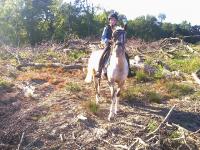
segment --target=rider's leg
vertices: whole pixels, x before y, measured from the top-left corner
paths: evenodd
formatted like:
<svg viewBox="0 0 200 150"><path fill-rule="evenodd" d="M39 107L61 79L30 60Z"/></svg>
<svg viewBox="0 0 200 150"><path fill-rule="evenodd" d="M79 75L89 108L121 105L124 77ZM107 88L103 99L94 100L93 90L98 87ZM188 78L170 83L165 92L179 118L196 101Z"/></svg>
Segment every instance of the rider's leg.
<svg viewBox="0 0 200 150"><path fill-rule="evenodd" d="M129 72L128 73L128 77L132 77L133 75L131 72L130 63L128 54L125 52L125 56L127 60L128 64Z"/></svg>
<svg viewBox="0 0 200 150"><path fill-rule="evenodd" d="M107 58L106 55L109 50L110 50L110 46L108 45L107 44L106 48L105 48L103 53L100 59L99 64L98 70L96 75L94 76L100 78L101 76L102 70L104 66L106 58Z"/></svg>

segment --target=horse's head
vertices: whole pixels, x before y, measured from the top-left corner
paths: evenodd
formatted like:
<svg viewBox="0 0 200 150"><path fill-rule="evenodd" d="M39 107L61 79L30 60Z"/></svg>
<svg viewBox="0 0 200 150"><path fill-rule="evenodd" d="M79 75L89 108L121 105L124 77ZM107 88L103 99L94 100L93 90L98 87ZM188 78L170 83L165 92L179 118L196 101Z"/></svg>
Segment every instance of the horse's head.
<svg viewBox="0 0 200 150"><path fill-rule="evenodd" d="M124 52L126 38L125 34L126 36L126 33L123 28L116 28L118 29L114 30L112 37L113 35L113 50L115 51Z"/></svg>

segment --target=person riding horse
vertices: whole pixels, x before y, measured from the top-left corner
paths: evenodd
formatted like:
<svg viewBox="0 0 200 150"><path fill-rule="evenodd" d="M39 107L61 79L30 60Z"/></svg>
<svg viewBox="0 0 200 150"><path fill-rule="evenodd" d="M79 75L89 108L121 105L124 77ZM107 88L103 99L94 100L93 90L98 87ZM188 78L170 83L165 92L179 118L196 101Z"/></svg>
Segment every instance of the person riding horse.
<svg viewBox="0 0 200 150"><path fill-rule="evenodd" d="M101 76L102 70L105 65L105 62L108 60L110 53L112 42L112 37L113 39L112 34L114 29L117 24L118 19L118 15L115 13L111 13L108 17L109 24L105 27L104 28L101 39L101 41L105 46L104 52L103 53L100 59L99 64L98 70L95 76L98 78L102 77ZM127 53L124 54L126 54L126 58L128 63L129 70L128 77L131 77L132 75L131 71L130 66L129 58ZM124 26L124 30L128 29L127 28L127 20L125 19L123 20Z"/></svg>

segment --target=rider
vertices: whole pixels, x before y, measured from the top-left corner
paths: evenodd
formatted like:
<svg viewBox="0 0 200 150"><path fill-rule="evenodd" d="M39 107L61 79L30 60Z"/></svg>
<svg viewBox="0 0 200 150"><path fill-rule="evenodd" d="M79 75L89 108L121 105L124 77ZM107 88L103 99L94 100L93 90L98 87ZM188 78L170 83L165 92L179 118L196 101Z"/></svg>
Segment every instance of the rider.
<svg viewBox="0 0 200 150"><path fill-rule="evenodd" d="M95 76L99 78L101 77L101 73L108 55L109 55L111 49L112 39L112 34L113 30L117 24L118 19L118 15L116 13L112 13L108 16L109 24L105 27L104 28L101 39L102 43L103 43L105 44L105 48L103 53L100 59L99 64L98 70L96 75ZM130 68L129 58L127 54L125 53L126 54L126 58L128 63L129 70L128 77L131 77L132 76ZM123 19L124 27L125 31L127 27L127 22L126 17L125 19Z"/></svg>

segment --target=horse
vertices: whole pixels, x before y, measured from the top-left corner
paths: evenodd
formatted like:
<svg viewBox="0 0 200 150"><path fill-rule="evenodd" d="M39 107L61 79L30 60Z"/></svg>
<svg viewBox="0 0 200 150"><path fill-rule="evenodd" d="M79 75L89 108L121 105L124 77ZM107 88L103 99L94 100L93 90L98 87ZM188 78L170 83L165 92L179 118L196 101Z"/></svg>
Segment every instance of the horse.
<svg viewBox="0 0 200 150"><path fill-rule="evenodd" d="M123 28L117 28L117 29L113 31L113 44L111 50L109 59L107 63L107 67L103 69L103 73L106 69L107 76L107 80L111 94L111 101L110 112L108 116L108 120L110 121L110 119L115 115L113 114L117 114L118 107L118 103L121 89L122 89L126 79L127 79L128 73L129 67L128 69L128 64L127 60L125 56L125 32ZM95 75L98 69L98 65L100 60L100 58L103 52L102 50L96 50L98 51L93 51L91 55L90 56L88 63L87 74L85 80L85 82L90 83L93 81L96 94L96 103L100 102L99 101L100 93L100 79L95 78Z"/></svg>

